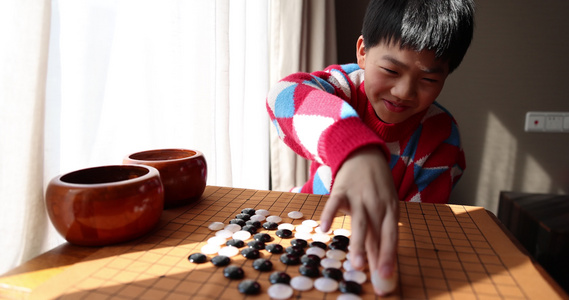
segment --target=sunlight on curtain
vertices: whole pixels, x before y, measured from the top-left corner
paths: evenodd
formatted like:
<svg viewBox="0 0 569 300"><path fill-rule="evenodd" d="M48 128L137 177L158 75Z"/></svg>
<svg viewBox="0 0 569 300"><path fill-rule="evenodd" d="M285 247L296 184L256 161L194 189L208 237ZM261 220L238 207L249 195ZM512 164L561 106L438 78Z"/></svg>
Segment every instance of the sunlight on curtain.
<svg viewBox="0 0 569 300"><path fill-rule="evenodd" d="M114 0L52 0L52 17L45 109L45 152L44 187L50 179L59 174L87 167L121 163L123 157L130 153L143 150L174 147L196 149L204 152L208 165L208 184L259 189L268 189L268 119L265 107L265 99L268 87L268 53L267 44L268 2L261 0L142 1ZM21 229L21 225L11 217L8 226L18 227L24 240L45 240L46 236L38 227ZM52 236L41 249L35 248L30 255L49 249L62 240ZM23 261L11 259L6 267L12 267ZM26 189L37 188L39 182L28 183ZM9 244L17 251L23 248L13 241ZM37 116L28 116L27 121L37 120ZM29 208L17 207L27 214ZM32 133L23 132L28 140ZM33 201L43 201L39 195ZM32 106L21 109L33 110Z"/></svg>
<svg viewBox="0 0 569 300"><path fill-rule="evenodd" d="M28 237L28 231L32 230L41 235L45 235L47 217L43 203L42 175L43 165L43 133L45 84L47 61L47 47L50 17L49 1L0 1L0 40L2 44L0 48L0 246L2 250L0 257L0 274L38 252L43 247L43 239L35 239Z"/></svg>
<svg viewBox="0 0 569 300"><path fill-rule="evenodd" d="M93 165L120 163L122 157L132 152L156 148L177 147L196 149L204 152L209 168L208 184L256 188L268 188L266 137L268 131L263 103L268 85L266 43L267 4L263 1L134 1L99 0L85 1L59 0L61 26L60 45L61 99L59 148L61 172Z"/></svg>

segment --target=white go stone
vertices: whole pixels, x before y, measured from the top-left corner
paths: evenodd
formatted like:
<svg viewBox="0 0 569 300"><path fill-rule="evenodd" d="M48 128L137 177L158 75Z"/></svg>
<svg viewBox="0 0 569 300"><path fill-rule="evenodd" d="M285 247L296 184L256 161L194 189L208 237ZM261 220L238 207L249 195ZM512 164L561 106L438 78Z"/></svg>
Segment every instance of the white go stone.
<svg viewBox="0 0 569 300"><path fill-rule="evenodd" d="M327 293L336 291L338 289L338 285L339 285L337 281L333 279L324 277L320 277L314 281L314 287L318 290L323 292L327 292Z"/></svg>
<svg viewBox="0 0 569 300"><path fill-rule="evenodd" d="M227 239L223 237L219 236L216 236L209 238L207 241L208 244L218 245L222 245L226 243Z"/></svg>
<svg viewBox="0 0 569 300"><path fill-rule="evenodd" d="M335 299L338 300L360 300L363 299L359 296L355 294L347 293L345 293L340 295Z"/></svg>
<svg viewBox="0 0 569 300"><path fill-rule="evenodd" d="M329 242L331 239L331 238L328 234L322 233L314 233L312 237L313 241L317 241L325 243Z"/></svg>
<svg viewBox="0 0 569 300"><path fill-rule="evenodd" d="M342 229L337 229L333 231L334 235L339 235L343 236L350 237L351 233L351 231L346 229L344 229L340 228Z"/></svg>
<svg viewBox="0 0 569 300"><path fill-rule="evenodd" d="M293 288L290 286L286 284L281 283L277 283L270 286L267 291L268 294L271 299L286 299L290 298L293 294Z"/></svg>
<svg viewBox="0 0 569 300"><path fill-rule="evenodd" d="M317 227L313 230L317 233L332 234L333 232L330 228L327 232L323 232L320 226Z"/></svg>
<svg viewBox="0 0 569 300"><path fill-rule="evenodd" d="M309 226L303 225L299 225L297 226L296 226L295 230L297 231L295 232L300 232L311 233L313 230L313 228Z"/></svg>
<svg viewBox="0 0 569 300"><path fill-rule="evenodd" d="M229 238L234 234L233 231L228 230L226 229L222 229L224 230L217 231L215 235L221 237L228 239Z"/></svg>
<svg viewBox="0 0 569 300"><path fill-rule="evenodd" d="M330 258L325 258L320 261L320 265L324 268L339 268L342 266L342 262L338 260Z"/></svg>
<svg viewBox="0 0 569 300"><path fill-rule="evenodd" d="M242 227L240 225L236 224L230 224L226 225L224 229L227 230L232 231L230 232L234 233L238 231L241 230Z"/></svg>
<svg viewBox="0 0 569 300"><path fill-rule="evenodd" d="M295 227L293 224L289 223L283 223L278 225L278 229L282 230L283 229L287 229L293 231Z"/></svg>
<svg viewBox="0 0 569 300"><path fill-rule="evenodd" d="M259 215L260 215L265 217L269 215L271 213L268 210L264 209L260 209L255 211L257 212L254 214Z"/></svg>
<svg viewBox="0 0 569 300"><path fill-rule="evenodd" d="M245 241L251 237L251 233L248 231L241 230L236 232L232 235L233 240L234 239L236 239L240 240Z"/></svg>
<svg viewBox="0 0 569 300"><path fill-rule="evenodd" d="M371 275L371 281L375 289L381 291L384 295L387 294L391 293L396 288L398 275L395 273L389 278L381 278L377 270Z"/></svg>
<svg viewBox="0 0 569 300"><path fill-rule="evenodd" d="M310 228L314 228L318 226L318 222L314 220L304 220L302 223L302 225L312 227Z"/></svg>
<svg viewBox="0 0 569 300"><path fill-rule="evenodd" d="M225 224L221 222L212 222L208 227L210 230L215 231L223 229L225 226Z"/></svg>
<svg viewBox="0 0 569 300"><path fill-rule="evenodd" d="M265 220L266 219L265 216L261 215L254 215L250 217L250 220L255 221L261 222Z"/></svg>
<svg viewBox="0 0 569 300"><path fill-rule="evenodd" d="M297 232L299 231L295 232L295 238L299 239L303 239L307 241L311 240L312 238L312 234L307 232Z"/></svg>
<svg viewBox="0 0 569 300"><path fill-rule="evenodd" d="M220 247L219 245L209 244L205 244L201 249L201 253L206 255L213 254L217 253L220 249Z"/></svg>
<svg viewBox="0 0 569 300"><path fill-rule="evenodd" d="M326 257L339 260L340 261L344 260L346 257L347 253L341 250L333 249L332 250L328 250L326 253Z"/></svg>
<svg viewBox="0 0 569 300"><path fill-rule="evenodd" d="M317 256L321 258L323 258L326 254L326 250L323 249L318 247L311 247L307 249L306 252L307 255L312 254Z"/></svg>
<svg viewBox="0 0 569 300"><path fill-rule="evenodd" d="M226 247L222 247L218 252L219 255L223 255L228 257L232 257L238 254L239 252L239 248L232 246L224 246Z"/></svg>
<svg viewBox="0 0 569 300"><path fill-rule="evenodd" d="M292 219L299 219L303 217L304 216L302 212L296 211L292 211L288 213L287 216Z"/></svg>
<svg viewBox="0 0 569 300"><path fill-rule="evenodd" d="M349 281L353 281L359 283L357 284L362 284L366 282L367 278L367 276L364 272L356 270L350 270L352 271L347 271L343 273L343 276L344 280Z"/></svg>
<svg viewBox="0 0 569 300"><path fill-rule="evenodd" d="M345 271L350 271L355 270L351 264L349 260L345 260L343 263L343 267Z"/></svg>
<svg viewBox="0 0 569 300"><path fill-rule="evenodd" d="M312 289L313 285L313 281L311 278L304 276L295 276L297 277L293 277L290 281L290 286L295 289L301 291L306 291Z"/></svg>
<svg viewBox="0 0 569 300"><path fill-rule="evenodd" d="M279 223L282 221L282 218L278 216L274 215L272 215L267 217L266 216L266 221L270 222Z"/></svg>

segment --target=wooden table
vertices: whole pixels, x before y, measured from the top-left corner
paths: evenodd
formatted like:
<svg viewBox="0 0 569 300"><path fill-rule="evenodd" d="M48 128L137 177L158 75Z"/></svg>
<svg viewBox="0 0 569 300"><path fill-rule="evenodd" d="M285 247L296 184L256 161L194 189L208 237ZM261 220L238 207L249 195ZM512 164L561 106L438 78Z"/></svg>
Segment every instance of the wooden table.
<svg viewBox="0 0 569 300"><path fill-rule="evenodd" d="M304 219L318 219L327 197L322 196L208 186L201 200L188 206L165 211L157 229L145 237L123 244L99 248L83 247L63 244L23 264L0 277L0 298L17 299L36 299L55 298L63 293L68 293L70 298L92 297L97 298L120 296L134 299L166 297L170 299L176 298L209 299L234 299L241 296L236 290L237 282L224 278L221 271L209 264L195 265L187 261L187 255L199 250L214 233L206 227L213 221L227 222L245 207L264 208L282 217L284 221L298 225L301 221L285 217L289 211L297 210L304 213ZM401 203L399 254L399 287L389 299L433 298L452 299L569 299L562 289L523 251L515 243L493 215L482 208L456 205ZM252 269L250 260L233 256L232 263L242 265L246 272L246 277L258 280L262 287L262 294L248 298L267 299L268 275ZM281 264L277 256L262 252L264 257L270 258L276 270L286 271L292 276L298 275L298 268ZM323 299L324 293L314 290L306 292L296 292L293 298L310 299ZM338 214L332 227L350 229L350 217ZM376 299L368 278L363 287L362 299ZM141 269L142 264L146 268L130 280L121 275ZM273 241L287 247L291 241L277 238L272 230ZM117 263L129 260L129 267L118 267ZM341 293L337 290L325 299L334 299ZM152 257L156 263L148 263Z"/></svg>

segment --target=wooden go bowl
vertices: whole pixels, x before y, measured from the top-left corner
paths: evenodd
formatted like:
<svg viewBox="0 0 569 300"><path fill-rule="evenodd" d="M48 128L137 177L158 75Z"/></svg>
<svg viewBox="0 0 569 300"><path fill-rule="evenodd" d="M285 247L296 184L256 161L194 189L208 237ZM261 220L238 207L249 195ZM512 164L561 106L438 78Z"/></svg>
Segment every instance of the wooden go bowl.
<svg viewBox="0 0 569 300"><path fill-rule="evenodd" d="M143 166L110 165L79 170L53 178L48 184L46 192L46 206L49 217L57 231L70 243L85 246L103 246L130 240L141 236L148 232L156 226L163 211L164 195L164 189L158 172L155 168Z"/></svg>
<svg viewBox="0 0 569 300"><path fill-rule="evenodd" d="M151 166L158 169L165 191L165 198L164 205L165 209L176 207L188 204L200 198L204 191L206 186L207 176L207 164L204 156L202 152L196 150L182 149L159 149L134 153L129 155L123 159L123 164L134 164Z"/></svg>

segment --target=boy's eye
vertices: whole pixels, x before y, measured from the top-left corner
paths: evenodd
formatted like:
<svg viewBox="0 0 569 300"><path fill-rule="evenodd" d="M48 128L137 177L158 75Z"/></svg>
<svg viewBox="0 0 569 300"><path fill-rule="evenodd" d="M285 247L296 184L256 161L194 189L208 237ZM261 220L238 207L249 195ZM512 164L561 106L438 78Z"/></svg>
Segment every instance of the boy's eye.
<svg viewBox="0 0 569 300"><path fill-rule="evenodd" d="M387 73L392 74L397 74L397 72L393 70L383 67L382 69L386 71Z"/></svg>
<svg viewBox="0 0 569 300"><path fill-rule="evenodd" d="M438 80L431 78L424 78L422 79L430 83L436 83Z"/></svg>

